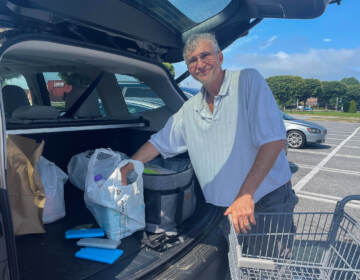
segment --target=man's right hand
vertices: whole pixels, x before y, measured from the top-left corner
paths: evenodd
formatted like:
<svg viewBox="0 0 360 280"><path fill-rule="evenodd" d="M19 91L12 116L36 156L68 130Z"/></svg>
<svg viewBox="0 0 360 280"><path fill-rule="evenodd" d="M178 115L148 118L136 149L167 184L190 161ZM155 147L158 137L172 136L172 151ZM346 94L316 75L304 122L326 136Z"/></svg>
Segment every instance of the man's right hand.
<svg viewBox="0 0 360 280"><path fill-rule="evenodd" d="M130 163L128 163L122 167L120 168L121 176L121 182L123 186L127 185L127 175L130 171L134 170L134 168L133 164L129 162Z"/></svg>

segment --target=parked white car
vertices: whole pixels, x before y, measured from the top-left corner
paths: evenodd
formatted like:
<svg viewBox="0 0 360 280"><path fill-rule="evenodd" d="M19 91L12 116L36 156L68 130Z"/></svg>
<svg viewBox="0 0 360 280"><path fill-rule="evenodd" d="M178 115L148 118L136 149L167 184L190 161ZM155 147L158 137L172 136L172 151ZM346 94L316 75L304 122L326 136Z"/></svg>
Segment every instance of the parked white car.
<svg viewBox="0 0 360 280"><path fill-rule="evenodd" d="M283 112L283 118L285 125L287 133L287 140L289 148L299 149L303 147L307 144L320 143L324 143L326 138L327 130L322 126L313 122L302 120L297 119Z"/></svg>

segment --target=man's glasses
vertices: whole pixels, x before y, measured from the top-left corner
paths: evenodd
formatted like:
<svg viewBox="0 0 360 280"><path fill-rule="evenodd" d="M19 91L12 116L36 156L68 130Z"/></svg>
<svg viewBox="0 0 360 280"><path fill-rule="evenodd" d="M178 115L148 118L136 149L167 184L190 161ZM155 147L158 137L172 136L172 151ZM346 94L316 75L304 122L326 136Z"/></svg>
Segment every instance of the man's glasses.
<svg viewBox="0 0 360 280"><path fill-rule="evenodd" d="M194 56L187 60L187 66L190 68L188 69L195 68L199 60L200 60L205 63L207 63L216 59L215 58L216 53L214 52L203 52L198 55L199 56Z"/></svg>

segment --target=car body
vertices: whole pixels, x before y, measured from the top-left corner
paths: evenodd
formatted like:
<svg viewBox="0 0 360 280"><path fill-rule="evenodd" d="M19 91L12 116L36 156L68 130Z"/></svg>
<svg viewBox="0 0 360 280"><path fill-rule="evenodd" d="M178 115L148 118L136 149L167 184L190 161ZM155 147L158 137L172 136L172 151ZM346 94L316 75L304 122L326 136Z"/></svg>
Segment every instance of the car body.
<svg viewBox="0 0 360 280"><path fill-rule="evenodd" d="M324 127L316 123L304 120L300 120L293 117L283 112L282 111L284 123L286 128L288 147L296 149L301 148L308 144L320 144L325 142L327 131Z"/></svg>
<svg viewBox="0 0 360 280"><path fill-rule="evenodd" d="M26 104L19 105L20 96L12 99L18 106L8 111L3 88L1 101L0 172L0 268L2 280L60 279L76 280L149 279L221 279L227 270L226 243L218 227L223 213L216 208L204 202L200 188L196 188L198 200L195 214L183 224L180 232L181 242L160 253L146 246L142 239L135 234L121 241L124 254L116 263L109 265L76 259L73 254L79 249L74 241L64 240L64 232L68 229L95 222L84 205L83 194L69 183L65 185L66 218L45 226L46 234L29 234L15 237L8 190L13 186L6 179L6 136L19 135L38 141L45 140L43 155L65 171L70 158L77 153L102 147L108 147L131 155L154 133L163 127L169 117L179 109L187 99L161 62L181 62L184 42L192 33L215 31L222 50L239 38L247 35L250 29L261 22L262 18L312 18L323 14L327 4L325 0L304 0L300 3L289 0L264 1L229 0L213 6L211 1L201 1L198 12L190 5L183 5L173 1L68 1L29 0L25 1L1 0L0 4L1 48L0 77L19 89ZM20 78L27 83L25 87L18 83ZM49 82L57 86L50 92ZM71 82L70 77L79 77Z"/></svg>

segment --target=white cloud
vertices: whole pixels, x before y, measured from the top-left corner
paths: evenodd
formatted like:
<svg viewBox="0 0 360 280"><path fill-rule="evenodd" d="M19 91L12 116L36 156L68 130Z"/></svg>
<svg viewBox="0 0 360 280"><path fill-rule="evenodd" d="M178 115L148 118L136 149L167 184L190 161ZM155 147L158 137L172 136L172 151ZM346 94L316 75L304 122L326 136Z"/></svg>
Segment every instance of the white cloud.
<svg viewBox="0 0 360 280"><path fill-rule="evenodd" d="M339 80L345 77L350 77L352 76L360 78L360 71L359 67L360 63L360 48L355 49L312 49L305 53L295 53L291 54L284 52L272 53L274 54L242 53L236 55L231 59L231 63L226 63L225 68L237 69L247 67L256 68L266 77L277 75L297 75L306 78L317 78L321 80Z"/></svg>
<svg viewBox="0 0 360 280"><path fill-rule="evenodd" d="M324 38L323 41L327 43L332 41L332 39L328 38Z"/></svg>
<svg viewBox="0 0 360 280"><path fill-rule="evenodd" d="M275 35L270 38L268 40L264 45L260 46L260 49L265 49L272 45L272 44L277 38L277 36Z"/></svg>

